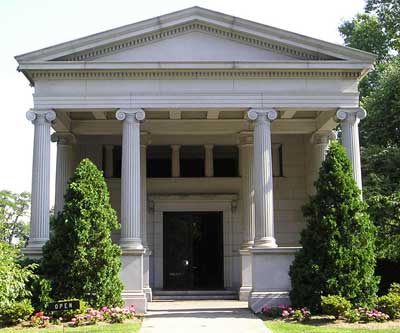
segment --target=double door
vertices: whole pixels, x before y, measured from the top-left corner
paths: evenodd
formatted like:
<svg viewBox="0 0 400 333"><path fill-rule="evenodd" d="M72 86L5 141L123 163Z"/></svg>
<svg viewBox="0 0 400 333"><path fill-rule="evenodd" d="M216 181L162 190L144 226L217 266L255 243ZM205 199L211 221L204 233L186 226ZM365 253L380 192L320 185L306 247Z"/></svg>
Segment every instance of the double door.
<svg viewBox="0 0 400 333"><path fill-rule="evenodd" d="M223 289L223 225L222 212L165 212L163 219L164 290L208 290Z"/></svg>

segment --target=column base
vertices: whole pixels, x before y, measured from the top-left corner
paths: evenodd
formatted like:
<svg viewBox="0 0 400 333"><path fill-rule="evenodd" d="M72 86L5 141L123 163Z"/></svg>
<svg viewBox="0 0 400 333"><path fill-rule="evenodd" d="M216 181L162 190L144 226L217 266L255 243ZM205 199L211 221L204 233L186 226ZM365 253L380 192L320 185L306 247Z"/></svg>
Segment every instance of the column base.
<svg viewBox="0 0 400 333"><path fill-rule="evenodd" d="M255 313L261 312L262 308L267 305L270 306L289 305L290 303L289 291L284 291L282 292L251 292L248 299L248 305L251 310Z"/></svg>
<svg viewBox="0 0 400 333"><path fill-rule="evenodd" d="M147 312L147 301L145 293L142 291L134 291L126 290L122 292L122 297L125 302L125 305L134 305L137 314L143 314Z"/></svg>
<svg viewBox="0 0 400 333"><path fill-rule="evenodd" d="M266 247L255 247L250 250L252 254L252 286L253 288L248 301L249 308L256 313L260 312L264 305L268 305L273 306L283 304L290 304L289 293L291 289L291 283L289 275L289 270L295 254L301 248L295 247L265 248Z"/></svg>
<svg viewBox="0 0 400 333"><path fill-rule="evenodd" d="M266 237L254 241L254 243L253 247L259 248L257 247L264 248L277 248L278 246L274 237Z"/></svg>
<svg viewBox="0 0 400 333"><path fill-rule="evenodd" d="M143 290L146 296L148 302L152 302L152 289L150 288L149 279L149 257L151 254L151 250L147 247L145 247L145 253L143 257L143 283L144 287Z"/></svg>
<svg viewBox="0 0 400 333"><path fill-rule="evenodd" d="M124 290L122 293L122 297L127 305L134 305L137 313L146 313L147 309L147 301L146 296L143 290L143 260L145 249L129 249L123 248L122 253L121 260L122 266L121 275L121 279L124 285Z"/></svg>
<svg viewBox="0 0 400 333"><path fill-rule="evenodd" d="M247 248L239 251L241 258L241 286L239 292L239 300L244 301L248 301L250 293L252 290L252 255L249 248ZM248 243L245 244L248 245Z"/></svg>
<svg viewBox="0 0 400 333"><path fill-rule="evenodd" d="M42 249L45 244L46 244L47 240L29 240L26 248L22 249L22 253L28 257L32 259L39 259L41 258L43 253Z"/></svg>
<svg viewBox="0 0 400 333"><path fill-rule="evenodd" d="M239 290L239 300L242 301L249 301L250 293L251 295L252 287L250 286L241 286Z"/></svg>
<svg viewBox="0 0 400 333"><path fill-rule="evenodd" d="M140 240L122 239L121 239L119 244L123 252L126 250L126 251L133 250L143 250L144 248Z"/></svg>

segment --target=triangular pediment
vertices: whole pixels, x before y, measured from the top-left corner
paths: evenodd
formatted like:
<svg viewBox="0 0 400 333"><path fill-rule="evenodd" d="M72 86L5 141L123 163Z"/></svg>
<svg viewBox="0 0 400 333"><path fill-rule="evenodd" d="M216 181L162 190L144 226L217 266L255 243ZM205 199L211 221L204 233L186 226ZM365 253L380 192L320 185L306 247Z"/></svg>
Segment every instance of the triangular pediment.
<svg viewBox="0 0 400 333"><path fill-rule="evenodd" d="M193 31L173 36L149 43L134 47L128 47L125 49L121 49L101 55L89 57L88 61L119 61L128 62L132 61L139 62L165 62L172 61L181 62L216 61L268 61L293 60L301 58L293 55L290 56L284 53L279 53L267 48L258 47L198 31Z"/></svg>
<svg viewBox="0 0 400 333"><path fill-rule="evenodd" d="M98 61L123 62L178 62L197 61L201 62L214 61L294 61L298 60L317 61L339 60L372 63L375 57L368 53L333 44L253 22L197 7L187 9L148 20L122 27L29 53L15 57L19 63L71 61L76 62L83 61L94 62Z"/></svg>

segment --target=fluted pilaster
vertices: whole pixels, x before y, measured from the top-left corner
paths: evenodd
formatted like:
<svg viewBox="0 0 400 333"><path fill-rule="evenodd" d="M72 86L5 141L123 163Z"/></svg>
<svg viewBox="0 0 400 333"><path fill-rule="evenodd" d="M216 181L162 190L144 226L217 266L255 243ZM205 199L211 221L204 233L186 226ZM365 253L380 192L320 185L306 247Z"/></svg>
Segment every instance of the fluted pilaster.
<svg viewBox="0 0 400 333"><path fill-rule="evenodd" d="M140 121L144 121L145 115L143 109L121 109L116 112L116 119L123 121L122 138L122 160L121 183L121 237L120 244L122 248L133 249L143 249L141 237L141 187L140 164Z"/></svg>
<svg viewBox="0 0 400 333"><path fill-rule="evenodd" d="M336 113L336 117L341 123L342 135L341 140L344 147L351 162L353 170L353 176L359 188L362 189L362 183L361 164L360 155L359 134L358 127L359 121L365 118L367 114L365 110L361 108L340 108Z"/></svg>
<svg viewBox="0 0 400 333"><path fill-rule="evenodd" d="M140 158L141 168L140 172L141 178L141 234L143 246L147 248L147 146L150 141L150 136L147 132L142 132L140 136L141 136L140 149Z"/></svg>
<svg viewBox="0 0 400 333"><path fill-rule="evenodd" d="M205 150L205 176L208 177L213 177L214 175L213 155L213 151L214 145L208 144L204 146Z"/></svg>
<svg viewBox="0 0 400 333"><path fill-rule="evenodd" d="M28 246L24 251L28 254L40 254L42 247L49 238L49 233L50 177L50 127L51 123L56 117L56 113L52 110L36 110L32 109L26 113L26 118L34 124L34 140L33 157L32 180L31 212L30 235Z"/></svg>
<svg viewBox="0 0 400 333"><path fill-rule="evenodd" d="M273 188L272 167L271 132L271 122L277 118L277 112L273 109L251 109L247 114L249 119L255 122L254 133L254 170L253 170L255 197L255 234L254 247L277 247L274 235Z"/></svg>
<svg viewBox="0 0 400 333"><path fill-rule="evenodd" d="M57 142L57 151L56 170L55 193L55 204L54 208L55 216L63 210L64 202L64 197L70 177L72 176L72 145L74 141L74 136L70 133L64 133L58 132L52 134L51 139L53 142Z"/></svg>
<svg viewBox="0 0 400 333"><path fill-rule="evenodd" d="M243 214L242 216L243 220L243 238L242 249L248 248L252 246L254 242L255 232L255 212L254 195L253 172L253 132L241 132L239 135L240 161L240 168L242 183L242 196L243 206L242 210Z"/></svg>

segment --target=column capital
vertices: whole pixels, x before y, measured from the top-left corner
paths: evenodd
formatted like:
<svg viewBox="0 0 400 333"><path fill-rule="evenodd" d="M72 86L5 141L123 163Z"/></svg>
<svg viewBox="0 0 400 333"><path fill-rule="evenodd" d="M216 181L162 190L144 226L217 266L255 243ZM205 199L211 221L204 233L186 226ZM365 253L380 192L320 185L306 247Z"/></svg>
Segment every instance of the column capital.
<svg viewBox="0 0 400 333"><path fill-rule="evenodd" d="M242 146L249 146L253 145L254 140L254 136L252 131L242 131L238 133L238 144Z"/></svg>
<svg viewBox="0 0 400 333"><path fill-rule="evenodd" d="M337 135L336 131L335 131L331 130L333 131L328 131L314 132L311 137L310 139L310 143L313 144L328 144L330 141L335 140L337 139Z"/></svg>
<svg viewBox="0 0 400 333"><path fill-rule="evenodd" d="M214 144L205 144L204 147L206 149L213 149L214 148Z"/></svg>
<svg viewBox="0 0 400 333"><path fill-rule="evenodd" d="M104 147L106 150L113 150L115 146L116 145L110 144L105 144Z"/></svg>
<svg viewBox="0 0 400 333"><path fill-rule="evenodd" d="M76 142L76 138L72 133L68 132L56 132L51 135L51 140L52 142L56 142L61 145L70 145Z"/></svg>
<svg viewBox="0 0 400 333"><path fill-rule="evenodd" d="M271 108L252 108L247 112L247 116L249 120L254 121L266 120L271 122L276 119L277 119L278 115L277 111L275 109Z"/></svg>
<svg viewBox="0 0 400 333"><path fill-rule="evenodd" d="M170 144L171 149L177 151L181 148L181 145L177 144L172 144L171 146Z"/></svg>
<svg viewBox="0 0 400 333"><path fill-rule="evenodd" d="M349 121L353 120L354 121L357 119L363 120L367 115L367 113L365 109L361 107L356 107L358 108L339 108L336 112L336 116L337 120L342 121Z"/></svg>
<svg viewBox="0 0 400 333"><path fill-rule="evenodd" d="M46 122L50 123L56 119L56 114L54 110L50 109L31 109L26 112L26 118L33 123L37 122L35 121L42 122Z"/></svg>
<svg viewBox="0 0 400 333"><path fill-rule="evenodd" d="M123 121L124 120L128 122L132 122L136 121L139 122L144 120L145 118L145 113L143 109L141 109L135 108L137 109L131 108L133 109L119 109L116 113L116 119L119 120Z"/></svg>

